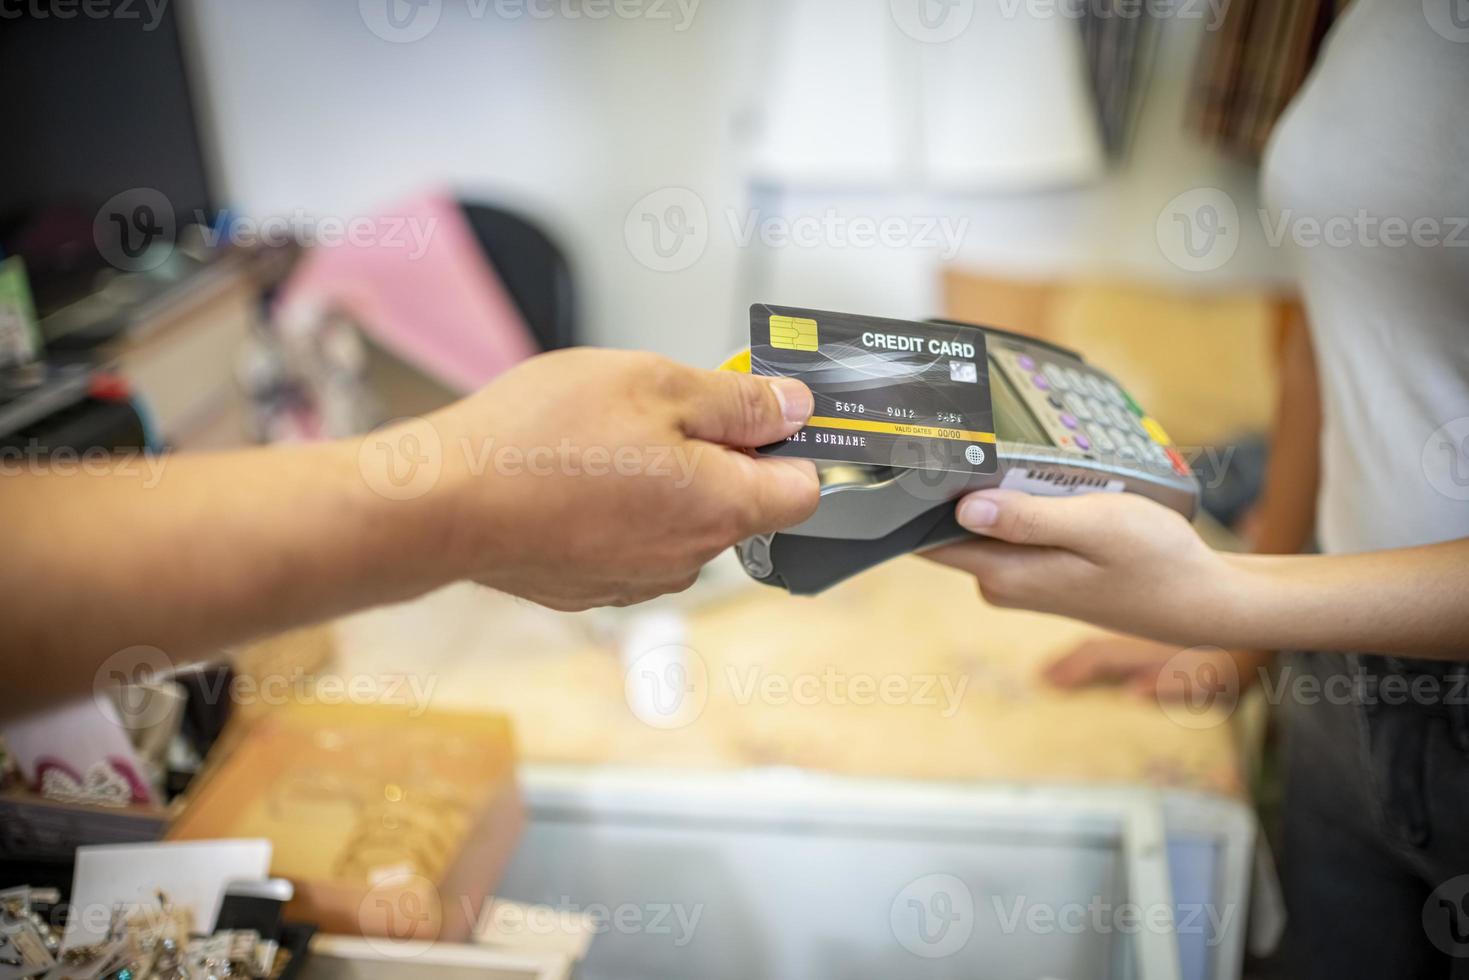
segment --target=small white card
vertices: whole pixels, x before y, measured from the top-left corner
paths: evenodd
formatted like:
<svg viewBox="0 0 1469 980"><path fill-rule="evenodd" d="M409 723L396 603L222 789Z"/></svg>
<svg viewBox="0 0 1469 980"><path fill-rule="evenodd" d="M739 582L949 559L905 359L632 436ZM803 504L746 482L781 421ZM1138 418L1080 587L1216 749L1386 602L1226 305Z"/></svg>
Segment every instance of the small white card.
<svg viewBox="0 0 1469 980"><path fill-rule="evenodd" d="M191 909L195 932L212 934L226 885L239 880L259 881L268 878L272 847L268 839L239 840L193 841L78 847L72 893L72 910L63 939L63 949L100 942L106 938L112 911L117 905L154 906L161 891L175 907Z"/></svg>

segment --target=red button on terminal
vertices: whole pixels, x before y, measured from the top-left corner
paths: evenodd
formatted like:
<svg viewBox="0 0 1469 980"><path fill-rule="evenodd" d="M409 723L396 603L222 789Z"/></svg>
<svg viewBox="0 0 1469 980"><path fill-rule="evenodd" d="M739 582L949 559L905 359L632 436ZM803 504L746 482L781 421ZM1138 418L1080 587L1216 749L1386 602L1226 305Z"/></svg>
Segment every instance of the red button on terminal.
<svg viewBox="0 0 1469 980"><path fill-rule="evenodd" d="M1176 472L1181 476L1191 476L1191 470L1187 463L1180 453L1174 447L1166 447L1165 450Z"/></svg>

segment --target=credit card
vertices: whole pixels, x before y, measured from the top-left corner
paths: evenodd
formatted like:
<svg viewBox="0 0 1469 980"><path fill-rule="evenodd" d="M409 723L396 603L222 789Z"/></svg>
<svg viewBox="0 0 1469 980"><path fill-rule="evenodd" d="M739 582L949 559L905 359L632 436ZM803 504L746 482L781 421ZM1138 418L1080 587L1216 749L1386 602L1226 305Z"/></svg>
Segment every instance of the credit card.
<svg viewBox="0 0 1469 980"><path fill-rule="evenodd" d="M984 333L974 327L916 322L760 304L751 305L751 372L758 375L794 377L804 382L815 393L815 413L805 428L785 441L760 449L762 454L819 460L974 474L996 473L995 429Z"/></svg>

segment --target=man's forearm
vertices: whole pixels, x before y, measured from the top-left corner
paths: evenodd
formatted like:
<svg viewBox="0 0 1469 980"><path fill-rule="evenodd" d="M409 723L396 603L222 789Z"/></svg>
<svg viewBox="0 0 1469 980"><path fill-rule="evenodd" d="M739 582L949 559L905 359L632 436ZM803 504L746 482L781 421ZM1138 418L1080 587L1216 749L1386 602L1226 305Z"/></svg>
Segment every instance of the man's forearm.
<svg viewBox="0 0 1469 980"><path fill-rule="evenodd" d="M1275 649L1318 649L1388 654L1439 659L1469 659L1469 539L1411 549L1350 555L1316 556L1229 556L1230 580L1223 585L1224 600L1231 610L1228 644L1248 648Z"/></svg>
<svg viewBox="0 0 1469 980"><path fill-rule="evenodd" d="M223 645L374 603L406 598L441 584L452 523L432 513L432 500L391 500L374 491L359 466L356 445L334 443L223 454L167 457L156 471L119 467L105 477L54 473L0 479L0 509L7 523L6 561L0 565L0 601L5 613L5 655L0 657L0 713L11 714L72 694L110 653L136 645L154 646L177 662Z"/></svg>

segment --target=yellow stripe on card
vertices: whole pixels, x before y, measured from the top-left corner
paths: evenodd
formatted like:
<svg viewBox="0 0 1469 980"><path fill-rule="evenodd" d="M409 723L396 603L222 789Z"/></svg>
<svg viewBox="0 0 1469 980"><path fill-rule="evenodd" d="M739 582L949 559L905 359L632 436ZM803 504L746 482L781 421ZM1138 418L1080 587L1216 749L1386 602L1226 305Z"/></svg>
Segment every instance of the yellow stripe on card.
<svg viewBox="0 0 1469 980"><path fill-rule="evenodd" d="M833 417L813 416L806 425L815 427L886 434L948 439L957 441L995 443L997 437L992 433L921 425L862 420Z"/></svg>

